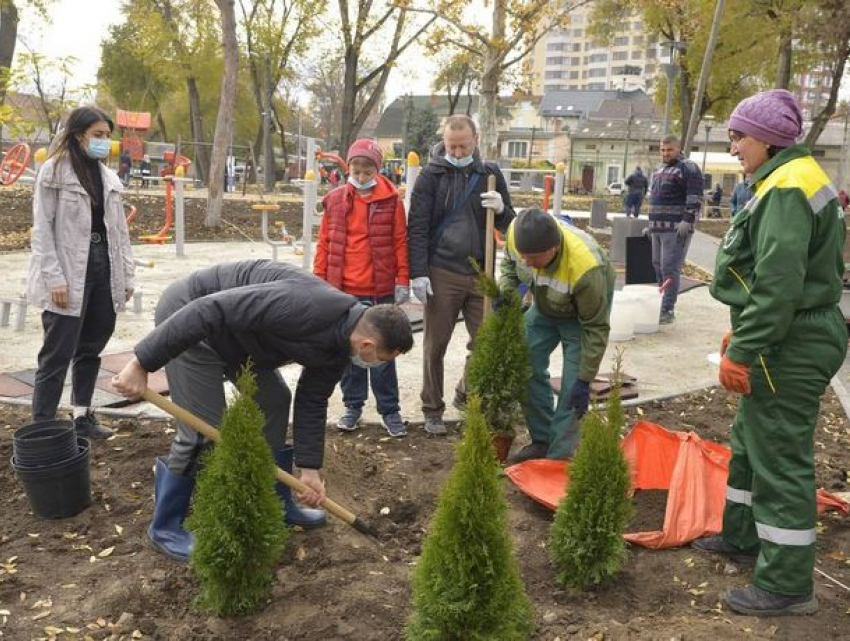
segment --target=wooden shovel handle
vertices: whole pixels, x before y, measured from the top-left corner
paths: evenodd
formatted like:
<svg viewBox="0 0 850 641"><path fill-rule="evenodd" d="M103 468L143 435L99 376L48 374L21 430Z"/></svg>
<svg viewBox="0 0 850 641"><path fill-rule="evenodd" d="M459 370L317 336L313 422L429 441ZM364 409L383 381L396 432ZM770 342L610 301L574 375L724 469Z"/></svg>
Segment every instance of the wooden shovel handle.
<svg viewBox="0 0 850 641"><path fill-rule="evenodd" d="M142 395L143 399L151 403L193 429L211 441L218 443L220 439L219 431L192 413L154 391L147 388ZM325 498L321 503L321 507L348 524L367 535L374 536L372 529L355 515L329 498ZM310 488L294 476L275 466L275 476L279 481L297 492L303 492Z"/></svg>
<svg viewBox="0 0 850 641"><path fill-rule="evenodd" d="M494 277L494 245L495 211L491 208L487 208L486 213L485 252L485 262L484 271L489 277ZM496 191L496 175L490 174L487 179L487 191ZM490 297L486 295L484 303L484 316L488 315L491 310L492 305L492 301Z"/></svg>

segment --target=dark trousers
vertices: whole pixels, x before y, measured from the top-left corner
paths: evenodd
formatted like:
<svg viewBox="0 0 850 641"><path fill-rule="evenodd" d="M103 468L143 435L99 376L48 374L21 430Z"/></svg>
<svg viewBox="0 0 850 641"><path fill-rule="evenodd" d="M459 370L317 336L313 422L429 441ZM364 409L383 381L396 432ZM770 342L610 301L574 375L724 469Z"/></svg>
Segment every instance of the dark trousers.
<svg viewBox="0 0 850 641"><path fill-rule="evenodd" d="M400 411L397 373L395 361L391 360L376 368L363 368L350 363L346 368L341 379L340 386L343 393L343 401L346 406L360 411L367 400L369 383L375 397L378 411L382 416ZM375 299L368 297L357 297L360 302L370 304L394 303L394 295Z"/></svg>
<svg viewBox="0 0 850 641"><path fill-rule="evenodd" d="M640 214L643 198L642 194L628 194L625 199L625 209L626 217L633 215L637 218Z"/></svg>
<svg viewBox="0 0 850 641"><path fill-rule="evenodd" d="M205 342L200 342L171 360L165 367L171 400L216 428L220 425L226 406L224 383L228 380L235 383L240 373L238 368L223 362L220 356ZM280 450L284 448L292 394L278 370L254 367L257 389L255 399L265 418L264 431L265 439L272 450ZM178 421L177 434L173 440L167 464L170 471L181 476L192 476L197 472L200 454L212 444L189 426ZM186 282L179 282L166 289L158 303L155 315L155 324L159 325L191 300Z"/></svg>
<svg viewBox="0 0 850 641"><path fill-rule="evenodd" d="M54 418L60 401L69 364L72 369L72 386L71 403L75 406L86 407L90 406L101 363L100 354L114 332L116 316L111 293L108 247L105 242L90 245L83 299L79 317L44 311L42 317L44 340L38 355L38 363L33 394L33 421L50 420Z"/></svg>

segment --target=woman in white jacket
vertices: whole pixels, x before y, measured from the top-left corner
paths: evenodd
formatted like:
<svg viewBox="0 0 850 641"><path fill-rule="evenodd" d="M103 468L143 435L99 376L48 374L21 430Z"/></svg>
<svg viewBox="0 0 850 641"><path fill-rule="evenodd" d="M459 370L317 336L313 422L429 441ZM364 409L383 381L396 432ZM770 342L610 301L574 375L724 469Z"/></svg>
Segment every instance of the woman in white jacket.
<svg viewBox="0 0 850 641"><path fill-rule="evenodd" d="M55 419L68 367L72 366L72 402L74 423L80 436L106 439L112 432L97 423L90 406L100 365L100 354L114 332L117 311L122 311L133 292L134 265L128 231L121 202L122 185L117 175L102 162L109 155L114 124L104 112L94 107L81 107L71 111L57 148L40 170L35 183L31 265L29 270L28 295L31 303L43 309L44 343L39 353L33 400L33 421Z"/></svg>

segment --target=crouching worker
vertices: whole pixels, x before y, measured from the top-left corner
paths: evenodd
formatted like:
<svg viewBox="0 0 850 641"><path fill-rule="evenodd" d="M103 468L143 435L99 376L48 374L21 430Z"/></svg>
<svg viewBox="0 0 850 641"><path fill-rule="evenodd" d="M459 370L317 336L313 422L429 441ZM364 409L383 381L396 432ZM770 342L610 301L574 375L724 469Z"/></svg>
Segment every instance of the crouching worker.
<svg viewBox="0 0 850 641"><path fill-rule="evenodd" d="M512 464L535 458L566 459L572 457L579 444L578 420L587 411L590 395L590 384L595 378L608 343L610 310L613 297L615 275L606 254L590 235L538 209L530 209L522 212L510 226L501 267L500 288L515 289L523 282L533 292L533 304L524 316L532 373L528 386L524 414L532 442L508 459ZM563 352L562 389L556 405L548 371L550 355L560 343Z"/></svg>
<svg viewBox="0 0 850 641"><path fill-rule="evenodd" d="M323 459L328 400L348 363L354 360L365 363L388 362L413 348L412 330L406 314L395 305L365 306L316 277L293 266L262 260L224 264L202 270L170 285L156 306L155 329L136 346L134 358L113 378L113 386L127 398L137 398L146 390L148 373L165 367L172 400L212 425L219 425L225 408L224 380L236 381L240 368L252 360L257 380L257 402L266 419L264 434L279 467L291 473L294 462L300 469L300 480L310 488L297 498L313 508L325 500L325 487L319 472ZM157 459L154 516L147 534L155 546L168 556L185 561L193 547L193 535L183 530L201 454L210 443L186 425L180 423L168 457ZM325 524L326 516L322 510L301 508L294 502L289 488L278 482L286 523L311 528ZM294 448L285 444L292 395L277 368L293 362L303 366L294 399L293 426Z"/></svg>

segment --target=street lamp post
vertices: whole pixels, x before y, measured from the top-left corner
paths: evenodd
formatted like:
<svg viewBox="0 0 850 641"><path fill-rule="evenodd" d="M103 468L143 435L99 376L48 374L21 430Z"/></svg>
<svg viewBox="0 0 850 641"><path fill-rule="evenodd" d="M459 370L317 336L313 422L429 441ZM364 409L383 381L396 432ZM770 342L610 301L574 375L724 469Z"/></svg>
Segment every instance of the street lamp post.
<svg viewBox="0 0 850 641"><path fill-rule="evenodd" d="M627 128L623 161L623 169L622 178L624 182L627 175L627 165L630 141L632 123L634 118L633 109L633 105L629 102L629 113L627 121Z"/></svg>
<svg viewBox="0 0 850 641"><path fill-rule="evenodd" d="M710 137L710 133L713 127L713 116L709 115L704 116L705 124L704 122L705 134L705 142L703 158L702 169L703 181L705 181L706 169L707 156ZM705 182L704 183L704 189L705 187Z"/></svg>
<svg viewBox="0 0 850 641"><path fill-rule="evenodd" d="M670 121L672 108L673 94L673 83L679 73L679 67L675 60L675 51L684 51L685 45L677 41L669 41L662 44L669 47L669 62L664 65L664 68L667 79L667 84L666 99L664 117L664 136L670 134Z"/></svg>

